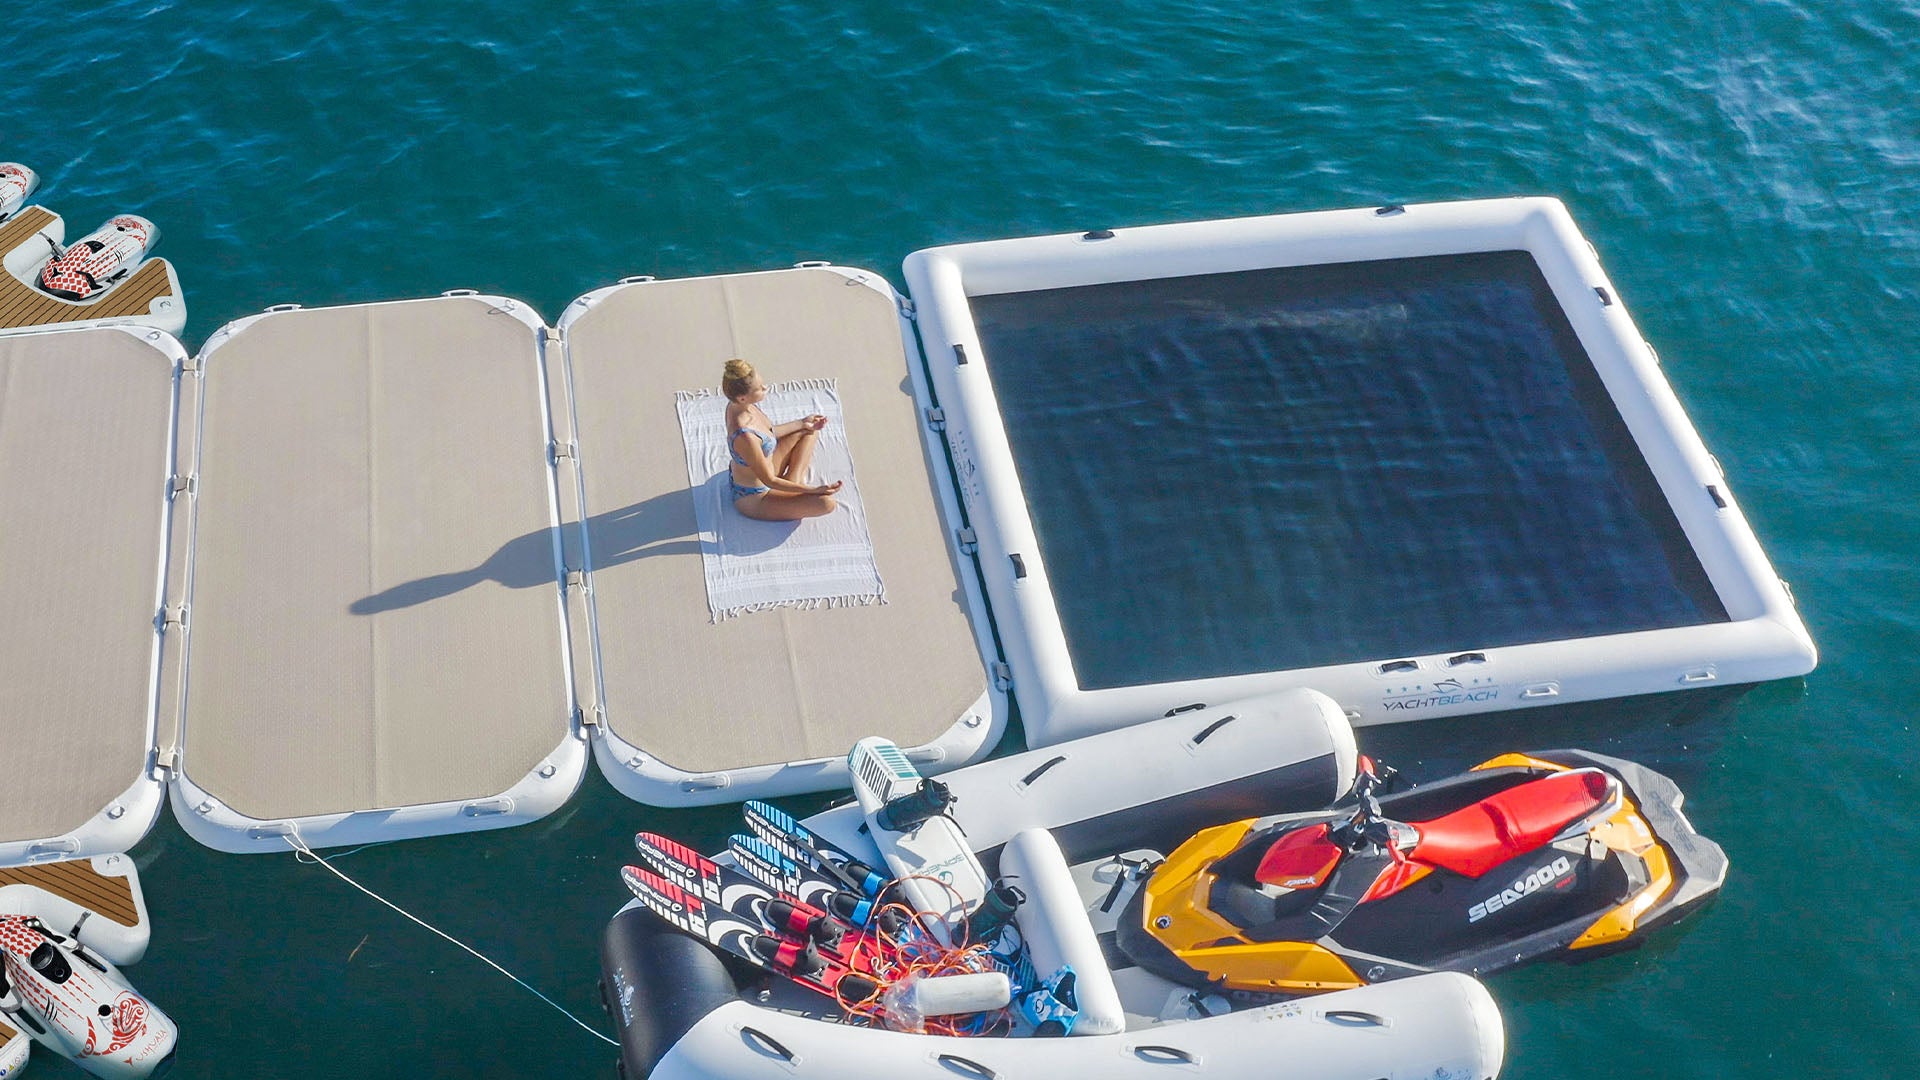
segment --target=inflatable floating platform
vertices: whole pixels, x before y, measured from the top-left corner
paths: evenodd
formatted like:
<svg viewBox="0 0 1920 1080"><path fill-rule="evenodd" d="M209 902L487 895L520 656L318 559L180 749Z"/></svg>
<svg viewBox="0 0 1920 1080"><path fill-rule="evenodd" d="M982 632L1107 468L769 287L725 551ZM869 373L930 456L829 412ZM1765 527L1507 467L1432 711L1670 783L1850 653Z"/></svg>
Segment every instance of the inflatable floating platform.
<svg viewBox="0 0 1920 1080"><path fill-rule="evenodd" d="M460 290L430 299L318 309L286 305L223 326L194 355L160 328L113 326L0 336L0 503L12 508L0 547L0 599L13 613L0 646L16 797L0 808L0 864L126 850L168 801L189 834L222 850L272 852L519 825L564 805L591 763L628 797L656 805L707 805L849 786L845 747L874 734L930 775L985 757L1017 704L1034 748L1286 688L1316 687L1360 725L1761 681L1810 671L1816 649L1721 475L1565 207L1545 198L1326 212L1042 237L919 251L905 263L912 300L871 271L811 263L787 270L671 281L631 278L577 298L551 324L521 300ZM845 511L795 530L753 529L730 505L713 389L731 356L749 357L781 398L777 420L830 412ZM1159 519L1128 519L1065 439L1086 428L1046 413L1064 369L1098 432L1149 431L1118 459L1168 482L1132 485L1169 501ZM1211 499L1184 468L1231 472L1233 498ZM1218 387L1223 370L1259 384Z"/></svg>

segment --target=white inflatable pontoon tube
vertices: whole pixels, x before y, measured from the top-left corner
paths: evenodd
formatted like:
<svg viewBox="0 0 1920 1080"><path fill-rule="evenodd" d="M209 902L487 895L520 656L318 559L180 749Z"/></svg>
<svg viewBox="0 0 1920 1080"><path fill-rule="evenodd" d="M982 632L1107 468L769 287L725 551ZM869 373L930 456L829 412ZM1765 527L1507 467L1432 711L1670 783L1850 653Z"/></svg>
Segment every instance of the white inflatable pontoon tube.
<svg viewBox="0 0 1920 1080"><path fill-rule="evenodd" d="M1072 967L1078 1012L1069 1035L1078 1036L1112 1035L1125 1031L1126 1021L1122 1003L1068 864L1052 836L1044 829L1029 829L1016 834L1003 848L1000 864L1001 878L1025 896L1013 917L1039 977L1046 980L1064 965Z"/></svg>
<svg viewBox="0 0 1920 1080"><path fill-rule="evenodd" d="M1376 1080L1383 1077L1456 1077L1485 1080L1498 1074L1504 1055L1504 1026L1489 993L1466 974L1442 972L1214 1017L1106 1037L1053 1039L964 1038L853 1028L732 1001L711 1011L671 1047L650 1074L652 1080L788 1080L810 1077L856 1080L973 1080L1032 1077L1158 1080L1197 1074L1218 1080L1284 1076L1291 1080Z"/></svg>
<svg viewBox="0 0 1920 1080"><path fill-rule="evenodd" d="M1182 818L1211 818L1213 823L1329 805L1351 789L1358 753L1343 707L1323 693L1301 687L1175 715L962 768L941 777L957 800L951 813L990 870L1002 844L1023 828L1047 828L1069 861L1144 847L1177 845L1186 835L1165 835L1162 800L1179 800ZM807 818L806 827L854 852L874 850L860 806L850 803Z"/></svg>

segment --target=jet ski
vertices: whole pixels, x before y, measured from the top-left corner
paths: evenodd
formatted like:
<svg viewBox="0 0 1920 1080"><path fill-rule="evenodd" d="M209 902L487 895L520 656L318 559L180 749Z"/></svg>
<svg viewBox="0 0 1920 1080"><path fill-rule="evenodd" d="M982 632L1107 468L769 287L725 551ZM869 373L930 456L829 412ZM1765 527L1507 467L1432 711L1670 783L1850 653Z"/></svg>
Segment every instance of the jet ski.
<svg viewBox="0 0 1920 1080"><path fill-rule="evenodd" d="M1202 830L1173 851L1135 895L1116 926L1116 944L1141 967L1178 983L1228 992L1298 994L1332 991L1443 969L1481 975L1550 954L1569 961L1632 947L1653 927L1674 921L1712 897L1724 882L1728 862L1720 846L1697 834L1680 809L1683 796L1669 779L1639 765L1587 751L1559 750L1497 757L1455 777L1389 794L1395 774L1364 759L1354 793L1331 811L1242 820Z"/></svg>
<svg viewBox="0 0 1920 1080"><path fill-rule="evenodd" d="M31 168L15 162L0 162L0 222L6 221L22 208L39 184L39 177Z"/></svg>
<svg viewBox="0 0 1920 1080"><path fill-rule="evenodd" d="M117 1080L143 1080L163 1074L172 1066L178 1030L170 1018L130 986L116 966L69 934L55 933L34 916L0 914L0 1019L71 1060L93 1076Z"/></svg>
<svg viewBox="0 0 1920 1080"><path fill-rule="evenodd" d="M115 217L92 233L70 245L47 263L38 276L39 287L53 296L72 301L84 301L94 298L128 275L137 267L157 238L158 230L152 222L138 215L124 214Z"/></svg>

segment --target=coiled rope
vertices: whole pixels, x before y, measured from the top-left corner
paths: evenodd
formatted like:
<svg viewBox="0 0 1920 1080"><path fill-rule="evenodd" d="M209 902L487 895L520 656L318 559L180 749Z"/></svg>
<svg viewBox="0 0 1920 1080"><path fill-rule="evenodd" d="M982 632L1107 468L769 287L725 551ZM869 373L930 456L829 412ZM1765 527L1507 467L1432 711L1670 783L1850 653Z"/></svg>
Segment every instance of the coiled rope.
<svg viewBox="0 0 1920 1080"><path fill-rule="evenodd" d="M297 862L318 864L348 884L424 929L429 931L466 952L495 970L572 1021L578 1027L604 1042L617 1047L620 1043L590 1025L543 993L480 952L406 910L348 875L314 852L295 831L284 837L293 849Z"/></svg>
<svg viewBox="0 0 1920 1080"><path fill-rule="evenodd" d="M970 941L967 920L950 921L942 912L918 911L899 901L884 904L871 918L871 939L877 947L867 954L868 970L880 989L862 1001L847 1001L836 987L835 1000L848 1017L872 1026L891 1027L905 1019L905 1030L952 1036L1002 1035L1013 1027L1011 1006L954 1017L889 1017L884 1001L890 989L906 980L998 971L1017 974L1008 960L994 954L987 943ZM905 915L906 932L895 937L879 928L887 912ZM962 898L950 883L931 877L912 874L911 879L930 882L945 888L958 908ZM891 881L878 892L884 897L907 877Z"/></svg>

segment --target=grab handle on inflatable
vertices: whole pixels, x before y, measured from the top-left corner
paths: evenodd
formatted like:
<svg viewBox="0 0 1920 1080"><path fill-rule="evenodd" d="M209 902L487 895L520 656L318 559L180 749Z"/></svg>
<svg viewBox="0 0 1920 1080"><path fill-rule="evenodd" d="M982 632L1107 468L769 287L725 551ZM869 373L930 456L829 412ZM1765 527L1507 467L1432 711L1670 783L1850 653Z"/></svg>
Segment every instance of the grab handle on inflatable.
<svg viewBox="0 0 1920 1080"><path fill-rule="evenodd" d="M936 1058L937 1062L963 1074L980 1077L984 1080L993 1080L998 1075L993 1069L983 1064L961 1056L949 1053L940 1053Z"/></svg>
<svg viewBox="0 0 1920 1080"><path fill-rule="evenodd" d="M1322 1014L1327 1021L1337 1025L1349 1027L1384 1027L1387 1023L1385 1019L1376 1014L1354 1010L1333 1010Z"/></svg>
<svg viewBox="0 0 1920 1080"><path fill-rule="evenodd" d="M1134 1053L1144 1060L1156 1063L1194 1064L1197 1060L1192 1053L1175 1047L1160 1045L1143 1045L1134 1048Z"/></svg>
<svg viewBox="0 0 1920 1080"><path fill-rule="evenodd" d="M1223 727L1238 718L1233 714L1228 714L1205 727L1190 740L1190 745L1197 747Z"/></svg>
<svg viewBox="0 0 1920 1080"><path fill-rule="evenodd" d="M796 1062L796 1055L776 1039L752 1026L742 1026L741 1031L743 1039L763 1050L777 1056L790 1063Z"/></svg>
<svg viewBox="0 0 1920 1080"><path fill-rule="evenodd" d="M1031 771L1020 780L1017 786L1024 788L1030 786L1050 769L1067 760L1066 755L1055 755Z"/></svg>

